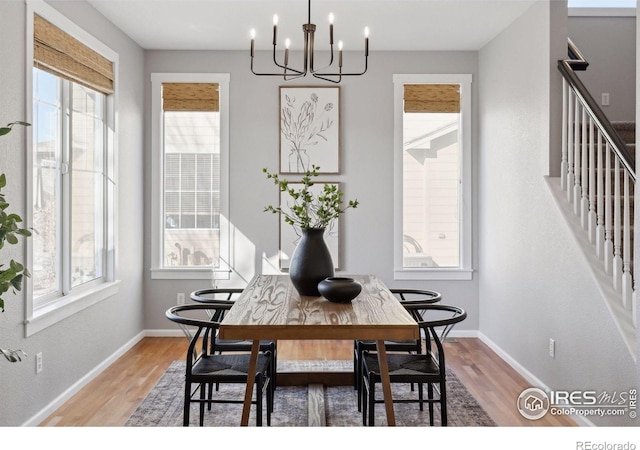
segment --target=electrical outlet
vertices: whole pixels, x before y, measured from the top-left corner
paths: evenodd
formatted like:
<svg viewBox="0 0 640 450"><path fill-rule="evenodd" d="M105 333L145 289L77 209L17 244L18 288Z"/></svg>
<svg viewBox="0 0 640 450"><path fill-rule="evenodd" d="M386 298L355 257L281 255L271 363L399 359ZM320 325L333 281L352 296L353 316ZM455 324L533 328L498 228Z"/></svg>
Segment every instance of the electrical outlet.
<svg viewBox="0 0 640 450"><path fill-rule="evenodd" d="M609 106L610 104L610 97L609 93L602 93L602 97L601 102L602 106Z"/></svg>
<svg viewBox="0 0 640 450"><path fill-rule="evenodd" d="M183 293L178 293L177 296L177 304L180 305L184 305L185 303L185 294Z"/></svg>
<svg viewBox="0 0 640 450"><path fill-rule="evenodd" d="M42 352L40 352L36 354L36 374L37 374L41 373L43 369Z"/></svg>
<svg viewBox="0 0 640 450"><path fill-rule="evenodd" d="M549 355L551 358L555 358L555 343L554 339L549 339Z"/></svg>

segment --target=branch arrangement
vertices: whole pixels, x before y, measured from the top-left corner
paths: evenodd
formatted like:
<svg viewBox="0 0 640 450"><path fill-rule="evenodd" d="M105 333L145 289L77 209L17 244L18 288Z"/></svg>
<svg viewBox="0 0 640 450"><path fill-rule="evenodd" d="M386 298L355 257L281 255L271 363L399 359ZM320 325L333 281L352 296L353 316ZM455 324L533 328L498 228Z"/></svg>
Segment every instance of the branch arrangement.
<svg viewBox="0 0 640 450"><path fill-rule="evenodd" d="M281 206L275 207L270 204L263 211L282 214L286 223L301 229L318 228L331 228L334 221L349 208L358 208L358 199L348 201L347 205L343 207L343 192L339 189L337 184L324 184L322 191L315 195L310 189L314 184L312 177L317 177L320 167L313 164L311 169L306 171L301 180L302 186L299 190L289 186L290 181L280 178L276 173L270 173L266 168L262 169L268 179L272 179L278 187L280 192L287 192L292 202L289 206L290 211L284 211Z"/></svg>

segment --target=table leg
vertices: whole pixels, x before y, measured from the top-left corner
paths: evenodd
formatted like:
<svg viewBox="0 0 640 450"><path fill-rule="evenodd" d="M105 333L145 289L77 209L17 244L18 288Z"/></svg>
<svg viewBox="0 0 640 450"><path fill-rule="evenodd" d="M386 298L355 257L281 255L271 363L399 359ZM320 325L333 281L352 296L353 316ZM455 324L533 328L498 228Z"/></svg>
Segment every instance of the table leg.
<svg viewBox="0 0 640 450"><path fill-rule="evenodd" d="M254 340L252 344L249 367L247 377L247 384L246 388L241 421L241 426L248 426L252 398L255 381L255 376L259 351L260 345L260 340ZM259 396L262 393L258 393Z"/></svg>
<svg viewBox="0 0 640 450"><path fill-rule="evenodd" d="M377 340L376 342L377 352L381 378L381 384L383 389L383 393L386 412L388 426L396 426L393 404L387 358L386 353L386 348L383 340Z"/></svg>

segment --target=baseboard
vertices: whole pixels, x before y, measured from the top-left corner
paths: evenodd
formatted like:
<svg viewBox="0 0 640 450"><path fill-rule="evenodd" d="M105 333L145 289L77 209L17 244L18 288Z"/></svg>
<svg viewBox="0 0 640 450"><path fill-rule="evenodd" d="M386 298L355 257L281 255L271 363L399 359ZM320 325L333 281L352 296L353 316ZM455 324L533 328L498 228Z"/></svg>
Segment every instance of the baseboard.
<svg viewBox="0 0 640 450"><path fill-rule="evenodd" d="M477 337L484 343L520 375L531 384L531 387L536 387L544 391L549 392L553 390L532 373L513 358L494 342L483 333L479 331ZM582 416L570 416L579 426L587 426L591 427L595 426L592 422Z"/></svg>
<svg viewBox="0 0 640 450"><path fill-rule="evenodd" d="M181 330L177 329L154 329L150 330L144 330L144 337L184 337L185 335Z"/></svg>
<svg viewBox="0 0 640 450"><path fill-rule="evenodd" d="M90 382L104 371L108 367L120 357L122 356L145 337L145 332L140 332L110 356L72 385L44 408L25 422L22 426L37 426L42 422Z"/></svg>

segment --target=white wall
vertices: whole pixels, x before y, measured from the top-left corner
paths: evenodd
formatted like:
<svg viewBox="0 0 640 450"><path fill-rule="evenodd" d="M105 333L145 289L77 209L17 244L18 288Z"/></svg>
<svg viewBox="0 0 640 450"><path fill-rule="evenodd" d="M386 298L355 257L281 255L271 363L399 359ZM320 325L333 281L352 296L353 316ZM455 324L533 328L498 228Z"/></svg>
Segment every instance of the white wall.
<svg viewBox="0 0 640 450"><path fill-rule="evenodd" d="M569 16L568 27L569 36L583 54L589 63L588 69L577 73L590 91L597 103L601 105L601 93L610 93L610 106L601 106L604 112L611 121L635 121L636 40L636 17L589 17Z"/></svg>
<svg viewBox="0 0 640 450"><path fill-rule="evenodd" d="M120 64L116 87L118 99L118 169L119 175L118 198L118 220L120 252L118 256L118 278L122 280L118 294L28 338L24 338L24 295L6 296L6 312L0 315L0 343L4 347L23 349L29 356L22 362L10 364L2 358L0 362L0 427L30 423L30 419L136 336L143 331L142 289L143 177L142 157L143 137L142 115L143 109L143 51L85 2L55 1L52 5L119 54ZM0 7L0 43L0 123L31 119L25 117L26 41L26 7L23 1L1 2ZM7 193L16 211L24 216L25 190L25 133L18 131L0 140L0 170L8 173L9 188ZM2 264L9 257L25 261L24 246L16 246L8 256L3 251ZM35 375L35 354L43 353L43 372Z"/></svg>
<svg viewBox="0 0 640 450"><path fill-rule="evenodd" d="M433 289L442 293L446 301L468 309L469 318L455 330L476 330L478 325L477 280L449 282L393 282L393 88L392 77L394 73L471 73L475 77L477 66L477 52L442 52L420 53L398 52L371 52L368 74L341 82L341 174L322 176L321 180L341 182L346 198L358 198L361 206L347 212L341 219L342 256L341 263L344 273L370 273L378 275L389 287L402 286ZM273 272L273 267L263 262L263 254L272 259L278 254L278 217L262 212L266 204L278 204L278 193L273 184L268 182L261 171L264 166L273 171L278 167L279 118L278 111L279 86L284 82L279 78L253 76L249 70L248 52L198 52L146 51L145 79L148 84L151 72L230 72L230 101L231 105L230 156L230 218L236 233L232 247L238 273L233 284L243 286L256 274ZM173 328L163 314L175 302L177 292L189 292L211 286L209 280L183 281L150 280L149 272L149 220L145 226L145 278L145 328L153 330ZM257 53L256 67L269 67L270 53ZM304 85L325 84L308 77L293 83ZM150 142L146 143L145 167L150 168ZM360 54L348 53L344 59L362 58ZM145 183L150 193L150 173L147 169ZM149 119L150 100L147 96L145 108ZM147 136L151 129L148 119L145 124ZM144 216L150 218L148 206ZM149 205L150 199L148 195L144 204Z"/></svg>
<svg viewBox="0 0 640 450"><path fill-rule="evenodd" d="M506 30L479 52L480 139L479 190L479 247L480 331L507 356L516 361L535 378L551 389L613 391L622 391L638 385L636 365L617 331L579 249L553 200L544 178L548 174L549 146L558 150L557 123L549 119L558 116L560 94L556 61L565 55L566 24L559 20L566 5L556 1L536 3ZM639 423L625 418L589 418L597 425L630 425ZM548 342L551 337L556 340L556 357L548 356Z"/></svg>

